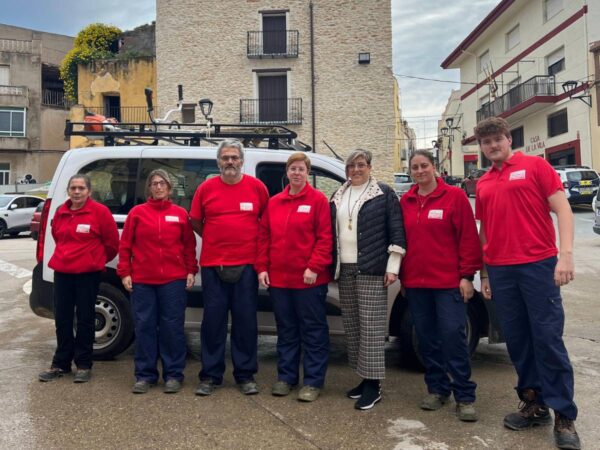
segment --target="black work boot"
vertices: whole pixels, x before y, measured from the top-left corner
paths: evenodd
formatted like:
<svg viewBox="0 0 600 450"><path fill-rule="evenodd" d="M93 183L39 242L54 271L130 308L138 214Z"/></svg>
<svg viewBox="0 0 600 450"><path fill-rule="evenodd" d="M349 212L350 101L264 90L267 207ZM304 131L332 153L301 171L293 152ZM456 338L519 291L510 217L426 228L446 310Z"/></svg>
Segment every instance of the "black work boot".
<svg viewBox="0 0 600 450"><path fill-rule="evenodd" d="M355 403L355 408L361 410L367 410L372 408L375 404L381 400L381 385L379 380L371 379L366 379L364 384L363 391L360 397Z"/></svg>
<svg viewBox="0 0 600 450"><path fill-rule="evenodd" d="M556 446L561 449L568 449L579 450L581 447L580 441L574 425L574 421L563 416L559 413L555 411L555 415L554 434Z"/></svg>
<svg viewBox="0 0 600 450"><path fill-rule="evenodd" d="M548 425L552 423L552 418L547 407L540 405L536 400L536 392L532 389L525 389L522 393L522 400L519 405L519 411L505 416L504 421L504 425L511 430L520 431L538 425Z"/></svg>

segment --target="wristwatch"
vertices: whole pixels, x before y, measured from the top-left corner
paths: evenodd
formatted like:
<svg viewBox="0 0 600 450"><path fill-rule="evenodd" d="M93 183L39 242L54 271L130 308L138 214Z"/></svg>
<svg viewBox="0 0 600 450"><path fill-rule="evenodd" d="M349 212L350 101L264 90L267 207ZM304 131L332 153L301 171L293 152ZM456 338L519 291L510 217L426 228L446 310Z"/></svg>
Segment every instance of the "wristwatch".
<svg viewBox="0 0 600 450"><path fill-rule="evenodd" d="M461 278L471 282L475 281L474 280L474 275L463 275Z"/></svg>

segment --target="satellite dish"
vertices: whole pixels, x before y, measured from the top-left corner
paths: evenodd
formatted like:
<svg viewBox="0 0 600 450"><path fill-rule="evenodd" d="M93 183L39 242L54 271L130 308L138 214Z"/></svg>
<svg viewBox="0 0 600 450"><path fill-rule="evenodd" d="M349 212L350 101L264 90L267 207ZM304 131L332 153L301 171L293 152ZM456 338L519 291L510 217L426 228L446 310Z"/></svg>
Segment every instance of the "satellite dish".
<svg viewBox="0 0 600 450"><path fill-rule="evenodd" d="M37 184L37 180L33 178L32 177L29 181L30 184Z"/></svg>
<svg viewBox="0 0 600 450"><path fill-rule="evenodd" d="M26 174L24 177L26 181L27 180L29 183L30 181L30 180L34 177L30 174Z"/></svg>

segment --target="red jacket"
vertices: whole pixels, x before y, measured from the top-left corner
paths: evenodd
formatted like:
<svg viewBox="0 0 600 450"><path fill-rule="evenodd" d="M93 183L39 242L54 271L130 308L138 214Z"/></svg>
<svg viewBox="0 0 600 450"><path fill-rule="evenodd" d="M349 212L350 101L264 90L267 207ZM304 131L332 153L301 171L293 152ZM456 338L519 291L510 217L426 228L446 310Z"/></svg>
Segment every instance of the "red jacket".
<svg viewBox="0 0 600 450"><path fill-rule="evenodd" d="M48 263L49 267L58 272L75 274L80 273L105 271L105 264L114 258L118 252L119 238L117 227L110 210L105 206L89 198L83 207L77 210L70 210L72 203L70 199L58 208L52 221L52 235L56 244L54 252Z"/></svg>
<svg viewBox="0 0 600 450"><path fill-rule="evenodd" d="M117 266L117 273L119 277L131 276L134 283L155 284L163 284L182 279L186 279L187 274L194 274L198 272L198 265L196 259L196 240L190 224L187 212L184 208L172 204L170 200L159 201L149 198L146 203L135 206L129 213L124 226L119 247L119 262Z"/></svg>
<svg viewBox="0 0 600 450"><path fill-rule="evenodd" d="M271 198L260 222L258 258L254 268L258 273L268 271L271 286L282 288L306 288L327 283L332 279L328 267L332 261L332 248L333 244L329 203L324 194L307 184L301 192L293 196L289 194L289 185L280 193ZM308 268L318 274L314 285L306 285L303 280L303 273Z"/></svg>
<svg viewBox="0 0 600 450"><path fill-rule="evenodd" d="M462 190L444 183L441 178L437 178L438 187L426 197L418 196L418 185L413 186L401 199L401 204L407 243L407 252L402 262L400 278L403 286L411 288L432 288L447 289L459 287L461 276L474 275L482 266L482 253L473 211L468 199Z"/></svg>

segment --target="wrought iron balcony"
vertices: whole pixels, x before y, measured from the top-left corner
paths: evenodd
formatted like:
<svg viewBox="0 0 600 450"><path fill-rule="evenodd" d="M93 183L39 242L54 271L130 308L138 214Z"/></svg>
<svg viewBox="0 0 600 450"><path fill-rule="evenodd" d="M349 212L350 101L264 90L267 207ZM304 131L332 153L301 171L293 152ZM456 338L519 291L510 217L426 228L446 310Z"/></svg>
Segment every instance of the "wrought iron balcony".
<svg viewBox="0 0 600 450"><path fill-rule="evenodd" d="M525 103L529 101L535 104L535 98L539 97L540 103L556 102L556 86L554 76L536 76L514 87L493 101L482 106L476 113L478 122L484 119L494 116L500 116L504 113L509 112L520 106L526 107Z"/></svg>
<svg viewBox="0 0 600 450"><path fill-rule="evenodd" d="M64 91L60 90L50 89L43 89L42 94L42 105L47 106L60 108L64 109L68 109L73 106L76 102L70 100L65 96Z"/></svg>
<svg viewBox="0 0 600 450"><path fill-rule="evenodd" d="M147 106L132 106L110 107L88 107L84 107L85 111L93 114L97 114L117 119L120 123L145 123L149 122L149 118L147 110ZM161 109L156 107L154 109L156 117L160 117L161 113Z"/></svg>
<svg viewBox="0 0 600 450"><path fill-rule="evenodd" d="M281 31L247 31L247 54L248 58L293 58L298 57L298 50L299 34L298 30L285 30Z"/></svg>
<svg viewBox="0 0 600 450"><path fill-rule="evenodd" d="M302 98L284 98L282 99L240 99L240 124L269 124L273 125L280 124L302 124Z"/></svg>

